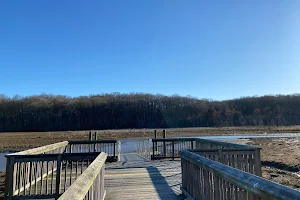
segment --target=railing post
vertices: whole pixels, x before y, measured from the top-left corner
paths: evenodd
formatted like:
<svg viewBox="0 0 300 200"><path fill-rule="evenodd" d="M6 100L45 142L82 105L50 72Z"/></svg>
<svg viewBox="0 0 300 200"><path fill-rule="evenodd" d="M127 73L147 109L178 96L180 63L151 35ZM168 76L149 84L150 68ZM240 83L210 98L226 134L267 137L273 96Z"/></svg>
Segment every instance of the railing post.
<svg viewBox="0 0 300 200"><path fill-rule="evenodd" d="M254 160L255 166L255 175L262 177L260 176L262 176L261 167L261 161L260 152L260 148L256 148L254 151L254 156L255 156Z"/></svg>
<svg viewBox="0 0 300 200"><path fill-rule="evenodd" d="M195 141L191 141L191 149L195 149L194 148L193 142Z"/></svg>
<svg viewBox="0 0 300 200"><path fill-rule="evenodd" d="M89 131L89 140L92 140L92 133L93 132Z"/></svg>
<svg viewBox="0 0 300 200"><path fill-rule="evenodd" d="M121 142L119 139L118 144L118 161L121 161Z"/></svg>
<svg viewBox="0 0 300 200"><path fill-rule="evenodd" d="M152 140L152 148L153 146L152 150L153 148L152 158L149 160L154 160L155 152L156 152L155 148L156 144L155 146L155 141Z"/></svg>
<svg viewBox="0 0 300 200"><path fill-rule="evenodd" d="M219 177L215 174L213 174L214 182L214 192L215 190L214 195L214 200L220 200L220 189L219 184L220 186L220 181Z"/></svg>
<svg viewBox="0 0 300 200"><path fill-rule="evenodd" d="M147 151L148 155L147 155L149 160L151 160L151 154L150 150L151 146L150 147L151 143L150 145L151 139L149 139L148 142L148 146L146 147L148 147Z"/></svg>
<svg viewBox="0 0 300 200"><path fill-rule="evenodd" d="M60 178L61 174L61 164L62 156L61 154L57 156L57 160L56 175L55 191L55 199L58 199L60 195L61 187L60 189L61 185L60 182L61 176Z"/></svg>
<svg viewBox="0 0 300 200"><path fill-rule="evenodd" d="M154 138L157 138L157 132L158 131L154 130Z"/></svg>
<svg viewBox="0 0 300 200"><path fill-rule="evenodd" d="M166 156L166 143L164 140L163 144L163 148L164 154L162 155ZM163 133L163 137L165 140L166 136L166 131L164 128Z"/></svg>
<svg viewBox="0 0 300 200"><path fill-rule="evenodd" d="M114 159L116 159L116 143L114 143L113 154Z"/></svg>
<svg viewBox="0 0 300 200"><path fill-rule="evenodd" d="M14 189L13 185L14 175L14 157L7 157L6 172L5 183L6 181L4 195L4 199L6 199L11 200L13 196Z"/></svg>
<svg viewBox="0 0 300 200"><path fill-rule="evenodd" d="M175 150L174 141L172 141L172 157L173 161L175 157Z"/></svg>
<svg viewBox="0 0 300 200"><path fill-rule="evenodd" d="M94 140L97 140L97 132L95 130L94 136ZM94 150L95 153L96 151L96 142L93 146Z"/></svg>
<svg viewBox="0 0 300 200"><path fill-rule="evenodd" d="M224 163L223 155L222 150L223 149L218 149L218 158L217 162Z"/></svg>

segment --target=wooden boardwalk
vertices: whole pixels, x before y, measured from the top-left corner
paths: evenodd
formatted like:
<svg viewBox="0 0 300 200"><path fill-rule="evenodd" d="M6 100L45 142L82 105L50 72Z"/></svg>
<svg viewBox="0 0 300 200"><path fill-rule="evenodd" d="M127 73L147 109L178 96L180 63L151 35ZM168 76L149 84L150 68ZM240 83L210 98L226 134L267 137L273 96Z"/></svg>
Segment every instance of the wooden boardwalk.
<svg viewBox="0 0 300 200"><path fill-rule="evenodd" d="M181 180L181 169L179 161L148 161L140 157L136 154L126 154L121 156L121 162L106 164L105 175L105 181L106 198L107 200L120 199L152 199L176 199L180 200L185 199L180 190Z"/></svg>

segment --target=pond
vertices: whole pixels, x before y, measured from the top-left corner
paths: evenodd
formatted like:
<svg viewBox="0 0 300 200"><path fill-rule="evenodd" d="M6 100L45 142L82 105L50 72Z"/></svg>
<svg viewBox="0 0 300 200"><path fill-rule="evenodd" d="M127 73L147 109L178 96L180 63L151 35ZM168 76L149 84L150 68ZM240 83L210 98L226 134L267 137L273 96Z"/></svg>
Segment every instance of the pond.
<svg viewBox="0 0 300 200"><path fill-rule="evenodd" d="M0 171L5 170L6 166L6 160L5 155L11 152L1 152L0 155L0 170L2 170Z"/></svg>

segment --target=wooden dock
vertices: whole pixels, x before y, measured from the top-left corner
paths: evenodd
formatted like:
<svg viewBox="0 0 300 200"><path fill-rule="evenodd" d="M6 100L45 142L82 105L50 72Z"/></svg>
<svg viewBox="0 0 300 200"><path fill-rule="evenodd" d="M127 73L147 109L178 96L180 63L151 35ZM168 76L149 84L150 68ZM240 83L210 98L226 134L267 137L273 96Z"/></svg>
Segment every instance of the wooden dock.
<svg viewBox="0 0 300 200"><path fill-rule="evenodd" d="M73 141L67 141L12 154L6 155L7 159L5 194L4 199L12 200L19 199L30 199L87 200L142 199L179 199L192 199L199 200L203 199L212 200L254 200L259 199L266 200L273 199L300 200L300 192L275 183L260 177L261 173L260 148L246 145L241 145L196 138L176 138L174 139L152 139L152 146L149 141L137 145L137 153L120 154L120 143L115 140Z"/></svg>
<svg viewBox="0 0 300 200"><path fill-rule="evenodd" d="M121 162L106 164L104 181L105 185L106 195L105 199L109 200L118 199L155 199L175 199L181 200L186 198L182 194L180 189L181 181L181 172L180 161L148 161L135 154L126 154L121 156Z"/></svg>

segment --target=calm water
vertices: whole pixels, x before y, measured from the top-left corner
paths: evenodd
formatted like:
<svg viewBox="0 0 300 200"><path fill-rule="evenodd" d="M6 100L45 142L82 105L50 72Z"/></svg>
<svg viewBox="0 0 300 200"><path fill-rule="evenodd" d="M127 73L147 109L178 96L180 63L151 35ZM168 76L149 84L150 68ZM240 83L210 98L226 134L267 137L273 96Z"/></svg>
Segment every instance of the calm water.
<svg viewBox="0 0 300 200"><path fill-rule="evenodd" d="M6 152L4 153L0 153L0 170L5 170L6 166L6 160L5 155L11 152Z"/></svg>
<svg viewBox="0 0 300 200"><path fill-rule="evenodd" d="M141 140L136 140L132 139L130 140L121 140L121 152L122 154L127 153L131 153L136 151L136 143Z"/></svg>

